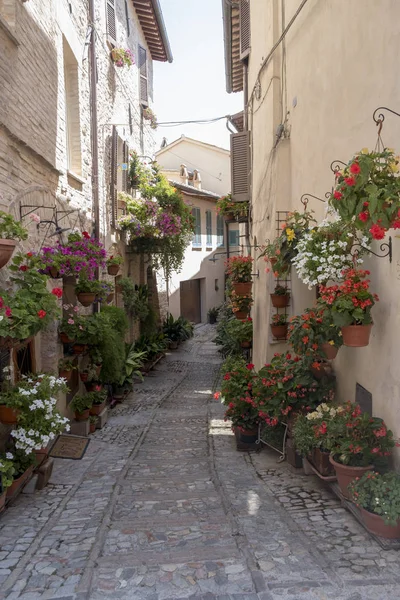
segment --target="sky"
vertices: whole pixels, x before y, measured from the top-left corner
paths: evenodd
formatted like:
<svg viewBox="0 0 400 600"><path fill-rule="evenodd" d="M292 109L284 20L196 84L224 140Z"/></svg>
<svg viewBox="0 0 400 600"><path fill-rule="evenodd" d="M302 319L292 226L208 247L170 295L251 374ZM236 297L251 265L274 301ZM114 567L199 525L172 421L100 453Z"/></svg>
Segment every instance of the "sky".
<svg viewBox="0 0 400 600"><path fill-rule="evenodd" d="M154 61L154 109L158 122L168 121L208 119L238 112L243 108L242 93L230 94L226 93L224 58L223 29L222 20L222 0L160 0L167 31L174 60L172 64ZM226 119L214 124L195 125L191 124L169 127L159 126L155 135L158 148L163 138L169 143L180 137L181 134L229 149L229 133L226 127Z"/></svg>

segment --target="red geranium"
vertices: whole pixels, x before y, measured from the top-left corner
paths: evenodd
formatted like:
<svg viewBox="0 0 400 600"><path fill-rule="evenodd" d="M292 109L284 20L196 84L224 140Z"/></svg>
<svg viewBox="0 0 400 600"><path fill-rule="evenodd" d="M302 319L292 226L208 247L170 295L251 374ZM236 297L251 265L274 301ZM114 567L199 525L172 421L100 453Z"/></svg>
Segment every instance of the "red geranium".
<svg viewBox="0 0 400 600"><path fill-rule="evenodd" d="M383 239L385 236L386 232L385 228L384 228L377 224L374 224L369 230L373 238L377 240Z"/></svg>
<svg viewBox="0 0 400 600"><path fill-rule="evenodd" d="M361 169L358 163L356 162L354 162L350 167L350 172L355 175L360 173Z"/></svg>
<svg viewBox="0 0 400 600"><path fill-rule="evenodd" d="M344 180L347 185L348 186L350 187L355 185L356 183L356 181L354 177L346 177Z"/></svg>
<svg viewBox="0 0 400 600"><path fill-rule="evenodd" d="M37 314L40 319L43 319L46 315L47 314L46 311L42 310L39 310Z"/></svg>
<svg viewBox="0 0 400 600"><path fill-rule="evenodd" d="M51 292L54 295L58 298L62 298L63 294L63 290L60 288L53 288Z"/></svg>

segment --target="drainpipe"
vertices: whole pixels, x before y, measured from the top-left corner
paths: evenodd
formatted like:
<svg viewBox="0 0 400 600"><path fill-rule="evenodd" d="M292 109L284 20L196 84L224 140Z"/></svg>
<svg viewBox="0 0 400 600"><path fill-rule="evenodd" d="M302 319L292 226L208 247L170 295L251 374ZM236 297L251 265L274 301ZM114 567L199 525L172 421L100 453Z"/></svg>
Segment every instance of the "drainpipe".
<svg viewBox="0 0 400 600"><path fill-rule="evenodd" d="M97 109L97 77L96 56L95 37L96 35L94 26L95 18L95 0L89 0L89 17L91 29L90 48L90 101L91 121L92 179L92 193L93 201L92 201L94 221L94 235L98 240L100 237L100 223L99 200L99 181L98 158L98 132Z"/></svg>

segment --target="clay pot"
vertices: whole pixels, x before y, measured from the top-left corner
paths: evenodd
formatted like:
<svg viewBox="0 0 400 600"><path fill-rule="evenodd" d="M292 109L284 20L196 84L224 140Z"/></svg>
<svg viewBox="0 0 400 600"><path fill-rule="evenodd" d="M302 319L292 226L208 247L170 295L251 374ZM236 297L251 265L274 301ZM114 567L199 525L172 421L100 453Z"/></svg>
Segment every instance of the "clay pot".
<svg viewBox="0 0 400 600"><path fill-rule="evenodd" d="M89 306L95 301L96 295L95 293L83 292L81 292L77 294L78 301L85 307Z"/></svg>
<svg viewBox="0 0 400 600"><path fill-rule="evenodd" d="M102 367L101 363L100 365L96 365L96 373L97 377L99 377L101 372Z"/></svg>
<svg viewBox="0 0 400 600"><path fill-rule="evenodd" d="M287 336L288 324L282 325L272 325L271 323L270 328L271 326L271 331L273 335L276 339L286 339Z"/></svg>
<svg viewBox="0 0 400 600"><path fill-rule="evenodd" d="M363 521L368 531L374 534L384 538L391 539L400 538L400 519L396 525L386 525L382 516L372 513L368 511L361 507L361 513Z"/></svg>
<svg viewBox="0 0 400 600"><path fill-rule="evenodd" d="M63 370L59 371L59 376L67 380L65 381L70 381L72 376L72 370Z"/></svg>
<svg viewBox="0 0 400 600"><path fill-rule="evenodd" d="M50 267L48 270L48 272L51 278L56 279L60 278L60 275L58 269L55 267Z"/></svg>
<svg viewBox="0 0 400 600"><path fill-rule="evenodd" d="M114 276L116 276L118 273L120 269L120 266L116 264L112 264L107 267L107 271L109 275Z"/></svg>
<svg viewBox="0 0 400 600"><path fill-rule="evenodd" d="M80 372L79 375L82 382L86 382L88 379L88 373L82 372Z"/></svg>
<svg viewBox="0 0 400 600"><path fill-rule="evenodd" d="M244 296L250 294L252 289L252 283L251 281L249 282L237 282L232 284L232 287L235 293L240 296Z"/></svg>
<svg viewBox="0 0 400 600"><path fill-rule="evenodd" d="M363 347L368 346L371 332L372 328L372 323L367 325L355 325L345 326L341 328L343 340L343 345L350 347Z"/></svg>
<svg viewBox="0 0 400 600"><path fill-rule="evenodd" d="M241 347L245 349L251 348L252 344L252 341L242 341L241 343Z"/></svg>
<svg viewBox="0 0 400 600"><path fill-rule="evenodd" d="M5 509L6 493L7 492L2 492L4 493L0 494L0 513Z"/></svg>
<svg viewBox="0 0 400 600"><path fill-rule="evenodd" d="M272 267L277 263L277 258L273 257L269 259L269 261Z"/></svg>
<svg viewBox="0 0 400 600"><path fill-rule="evenodd" d="M347 499L351 499L348 490L348 486L356 477L360 477L368 471L372 470L372 465L364 467L353 467L336 462L330 455L329 459L335 470L339 486L343 496Z"/></svg>
<svg viewBox="0 0 400 600"><path fill-rule="evenodd" d="M90 433L94 433L96 429L96 423L90 423L89 429Z"/></svg>
<svg viewBox="0 0 400 600"><path fill-rule="evenodd" d="M314 448L312 452L312 463L314 466L322 476L328 476L332 474L334 469L329 459L331 453L322 451L320 448Z"/></svg>
<svg viewBox="0 0 400 600"><path fill-rule="evenodd" d="M282 295L278 294L270 294L272 305L277 308L283 308L288 306L290 299L290 294L286 294Z"/></svg>
<svg viewBox="0 0 400 600"><path fill-rule="evenodd" d="M111 293L107 295L106 299L106 303L108 304L112 302L114 298L114 293Z"/></svg>
<svg viewBox="0 0 400 600"><path fill-rule="evenodd" d="M61 343L66 344L70 344L74 341L70 339L66 333L62 332L59 333Z"/></svg>
<svg viewBox="0 0 400 600"><path fill-rule="evenodd" d="M328 343L324 343L320 346L323 352L328 360L332 360L335 359L338 353L339 348L335 347Z"/></svg>
<svg viewBox="0 0 400 600"><path fill-rule="evenodd" d="M9 261L14 251L16 244L16 240L6 239L0 239L0 268L4 267Z"/></svg>
<svg viewBox="0 0 400 600"><path fill-rule="evenodd" d="M72 349L74 354L78 355L82 354L86 351L87 347L88 346L84 344L74 343Z"/></svg>
<svg viewBox="0 0 400 600"><path fill-rule="evenodd" d="M105 406L105 402L102 402L104 403L93 405L90 409L90 415L95 416L99 415L103 410Z"/></svg>
<svg viewBox="0 0 400 600"><path fill-rule="evenodd" d="M169 345L169 349L173 349L174 350L178 348L178 341L170 341L168 345Z"/></svg>
<svg viewBox="0 0 400 600"><path fill-rule="evenodd" d="M0 405L0 422L4 424L11 425L13 425L17 423L18 419L19 411L12 408L4 405Z"/></svg>
<svg viewBox="0 0 400 600"><path fill-rule="evenodd" d="M76 422L77 421L83 421L89 419L90 409L87 409L82 412L78 412L76 410L74 414Z"/></svg>
<svg viewBox="0 0 400 600"><path fill-rule="evenodd" d="M256 442L258 438L258 426L255 427L249 430L243 430L239 428L238 427L239 432L239 436L240 442L245 443L252 444Z"/></svg>
<svg viewBox="0 0 400 600"><path fill-rule="evenodd" d="M8 498L14 496L14 495L18 490L26 481L29 477L33 470L33 466L31 466L20 477L14 480L10 487L6 490L6 497Z"/></svg>
<svg viewBox="0 0 400 600"><path fill-rule="evenodd" d="M238 311L234 313L236 314L235 315L236 319L241 320L242 320L246 319L248 315L248 311Z"/></svg>
<svg viewBox="0 0 400 600"><path fill-rule="evenodd" d="M319 380L323 379L323 378L326 374L326 372L325 367L329 364L323 361L319 363L319 367L310 366L310 370L314 377Z"/></svg>

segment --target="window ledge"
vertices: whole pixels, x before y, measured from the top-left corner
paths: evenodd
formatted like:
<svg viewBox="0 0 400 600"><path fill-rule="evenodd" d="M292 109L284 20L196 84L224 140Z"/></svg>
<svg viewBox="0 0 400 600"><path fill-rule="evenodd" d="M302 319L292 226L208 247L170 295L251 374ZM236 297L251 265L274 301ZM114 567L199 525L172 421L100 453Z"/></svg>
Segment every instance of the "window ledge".
<svg viewBox="0 0 400 600"><path fill-rule="evenodd" d="M212 251L213 250L212 246L206 246L206 251Z"/></svg>
<svg viewBox="0 0 400 600"><path fill-rule="evenodd" d="M68 170L67 173L68 177L70 177L75 180L79 183L81 184L85 184L87 180L72 171Z"/></svg>
<svg viewBox="0 0 400 600"><path fill-rule="evenodd" d="M192 251L202 251L202 247L200 246L201 247L195 246L193 246L192 249Z"/></svg>
<svg viewBox="0 0 400 600"><path fill-rule="evenodd" d="M20 44L19 40L17 38L14 34L9 26L6 22L5 20L0 17L0 28L5 32L8 37L14 44L17 48Z"/></svg>

